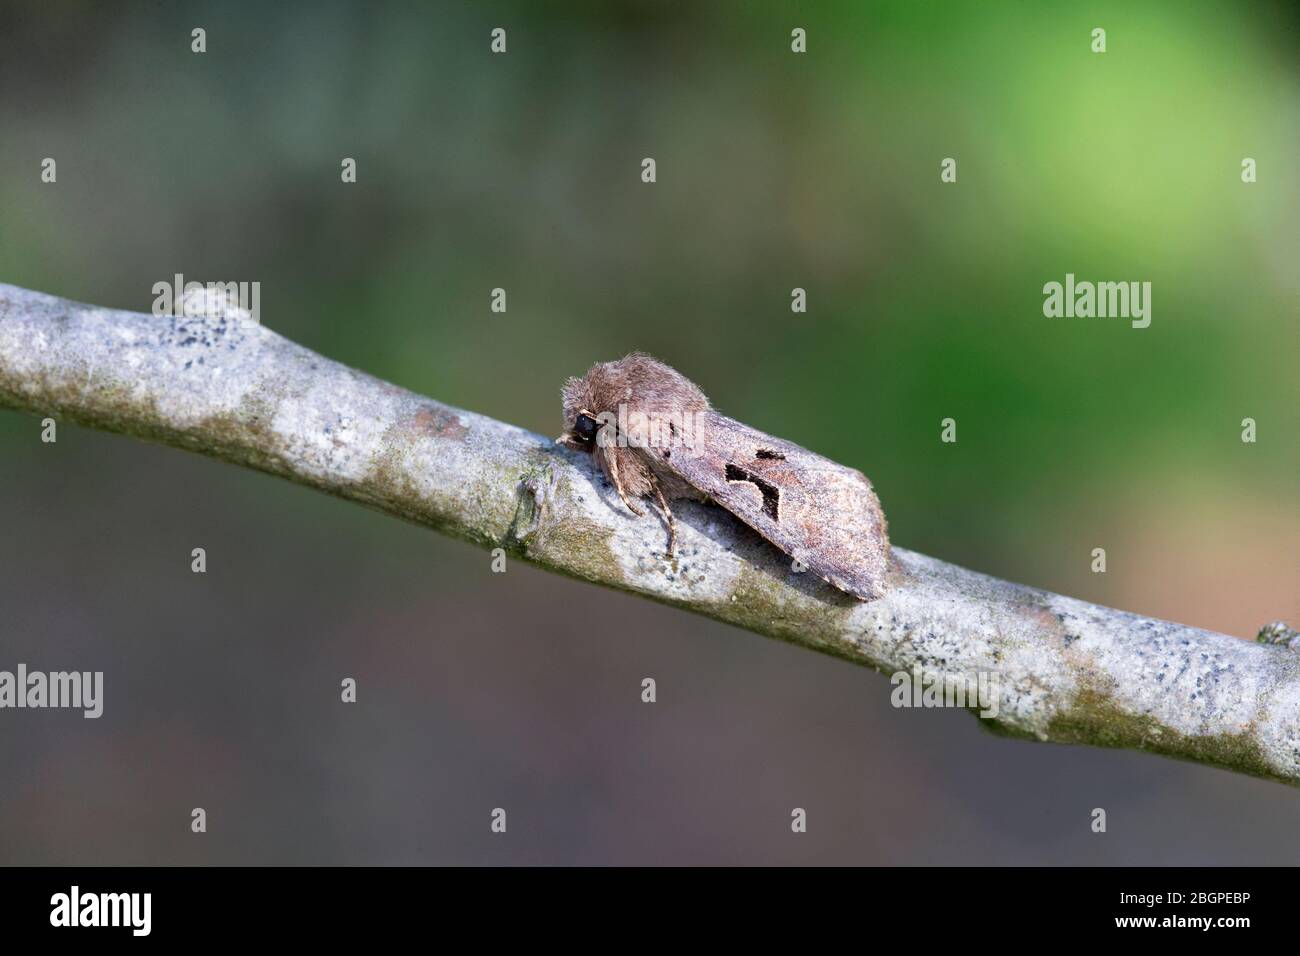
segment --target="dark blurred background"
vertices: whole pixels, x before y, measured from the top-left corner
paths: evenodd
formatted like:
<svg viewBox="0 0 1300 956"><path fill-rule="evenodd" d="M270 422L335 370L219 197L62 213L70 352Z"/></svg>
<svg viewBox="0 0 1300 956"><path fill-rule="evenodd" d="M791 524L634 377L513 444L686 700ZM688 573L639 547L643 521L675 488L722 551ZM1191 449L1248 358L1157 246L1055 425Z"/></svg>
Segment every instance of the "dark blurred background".
<svg viewBox="0 0 1300 956"><path fill-rule="evenodd" d="M337 360L462 407L555 435L562 379L640 347L699 381L721 410L865 471L879 488L895 542L991 574L1248 638L1267 620L1300 618L1300 327L1299 18L1291 4L551 3L0 3L0 281L107 306L149 311L157 280L260 280L263 323ZM1157 756L1000 740L963 712L893 710L885 676L646 602L539 573L516 562L492 575L486 553L299 487L197 456L63 425L56 445L41 444L37 419L0 412L0 668L104 670L106 713L0 711L0 863L235 863L1292 863L1300 852L1296 790ZM1065 277L1153 282L1153 324L1043 318L1041 286ZM338 701L343 676L360 682L355 706ZM508 809L508 834L488 832L493 807ZM958 444L939 443L940 419L957 419ZM190 833L190 808L207 809L208 834ZM942 158L958 159L958 183L939 183ZM207 548L208 573L190 573L191 548ZM808 833L789 832L794 806L809 810ZM790 313L793 287L808 289L808 314ZM507 29L508 53L489 52L491 28ZM358 182L340 183L341 158L357 158ZM1092 548L1107 548L1109 572L1090 573ZM508 290L508 313L489 311L491 288ZM1090 832L1092 807L1108 810L1108 833ZM1239 440L1244 416L1259 422L1256 445ZM639 181L644 156L657 159L658 183ZM658 703L639 701L644 676L657 679ZM790 52L792 28L807 29L808 53ZM56 185L39 181L45 156L58 160ZM1259 182L1240 182L1245 156L1258 160ZM1089 51L1095 26L1107 29L1108 53ZM207 30L207 53L190 52L192 28Z"/></svg>

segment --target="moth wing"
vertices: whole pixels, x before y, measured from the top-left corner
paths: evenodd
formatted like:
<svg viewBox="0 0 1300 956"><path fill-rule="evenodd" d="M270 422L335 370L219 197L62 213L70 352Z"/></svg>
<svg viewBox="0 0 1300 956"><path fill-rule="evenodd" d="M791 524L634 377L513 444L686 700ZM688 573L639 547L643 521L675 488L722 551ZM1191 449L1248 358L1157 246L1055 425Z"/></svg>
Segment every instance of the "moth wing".
<svg viewBox="0 0 1300 956"><path fill-rule="evenodd" d="M862 473L711 411L704 414L689 444L646 449L657 464L704 492L770 542L838 588L866 601L882 596L888 561L888 542L883 512L872 486Z"/></svg>

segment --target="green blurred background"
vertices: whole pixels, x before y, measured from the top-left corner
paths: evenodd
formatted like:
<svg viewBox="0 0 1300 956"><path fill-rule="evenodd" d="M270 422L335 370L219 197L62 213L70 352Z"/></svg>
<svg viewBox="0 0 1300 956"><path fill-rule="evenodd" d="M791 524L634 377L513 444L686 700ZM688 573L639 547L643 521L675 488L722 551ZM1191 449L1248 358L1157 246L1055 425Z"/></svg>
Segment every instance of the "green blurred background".
<svg viewBox="0 0 1300 956"><path fill-rule="evenodd" d="M148 312L154 281L260 280L263 324L324 354L452 404L555 435L562 379L636 347L666 360L701 384L722 411L865 471L878 486L896 543L1005 578L1246 637L1273 618L1300 619L1300 226L1300 14L1286 3L521 3L0 3L0 281L99 304ZM106 717L0 714L0 862L277 862L1285 862L1300 850L1293 791L1161 758L997 740L963 714L892 711L886 678L676 612L513 566L493 576L486 554L258 474L70 426L44 446L35 419L1 413L0 665L106 670ZM1153 323L1043 317L1043 284L1077 278L1152 282ZM1095 805L1124 821L1100 838L1087 829ZM511 809L510 839L489 836L488 811ZM809 807L810 833L792 841L788 807ZM340 675L359 677L359 705L336 703ZM204 839L187 830L193 805L217 821ZM639 703L640 677L658 678L660 704ZM193 546L208 548L209 574L188 572ZM358 183L340 183L341 158L357 158ZM491 28L508 30L508 53L489 52ZM190 53L190 29L206 28L208 53ZM942 158L957 158L958 183L940 183ZM1108 573L1090 573L1092 548L1107 548ZM45 156L58 160L58 184L39 182ZM791 288L807 289L808 313L790 312ZM508 290L508 313L489 311L492 288ZM789 51L793 27L807 29L808 53ZM1242 157L1258 161L1258 183L1241 183ZM957 444L938 441L944 417L957 420ZM1258 443L1240 441L1242 418L1258 421ZM657 159L657 183L639 180L645 156ZM1107 29L1107 53L1089 50L1096 26Z"/></svg>

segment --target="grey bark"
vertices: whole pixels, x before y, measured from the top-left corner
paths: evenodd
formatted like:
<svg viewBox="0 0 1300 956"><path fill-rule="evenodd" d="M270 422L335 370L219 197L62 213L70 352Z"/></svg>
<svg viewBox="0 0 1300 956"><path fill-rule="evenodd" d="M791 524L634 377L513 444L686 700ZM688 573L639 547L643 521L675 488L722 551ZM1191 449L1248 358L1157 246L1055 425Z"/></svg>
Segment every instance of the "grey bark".
<svg viewBox="0 0 1300 956"><path fill-rule="evenodd" d="M268 330L228 303L206 303L200 315L159 317L80 304L0 284L0 405L185 448L290 479L573 577L636 594L895 674L908 672L973 686L982 677L994 696L984 704L967 702L989 729L1033 740L1138 748L1295 784L1300 782L1300 653L1282 644L1253 643L1179 624L1138 616L989 577L895 546L887 595L862 604L793 569L789 560L716 506L679 503L679 553L667 559L663 526L650 514L640 520L625 510L585 457L559 448L549 438L417 395L318 355ZM878 693L904 693L910 685L879 684Z"/></svg>

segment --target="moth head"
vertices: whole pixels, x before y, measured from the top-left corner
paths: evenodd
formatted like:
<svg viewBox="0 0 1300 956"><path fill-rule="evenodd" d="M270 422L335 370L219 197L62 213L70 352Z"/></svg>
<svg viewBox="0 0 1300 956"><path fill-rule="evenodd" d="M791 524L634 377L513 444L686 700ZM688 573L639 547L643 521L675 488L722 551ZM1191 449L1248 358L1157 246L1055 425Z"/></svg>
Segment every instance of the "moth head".
<svg viewBox="0 0 1300 956"><path fill-rule="evenodd" d="M560 445L593 453L600 444L600 428L607 423L611 426L605 438L624 440L624 412L654 418L671 415L696 414L708 409L708 401L696 386L675 370L645 354L634 352L620 360L594 364L583 377L569 378L562 390L565 431L557 440Z"/></svg>
<svg viewBox="0 0 1300 956"><path fill-rule="evenodd" d="M577 411L565 432L555 441L559 444L575 450L591 452L596 448L597 436L601 425L596 416L584 408Z"/></svg>

